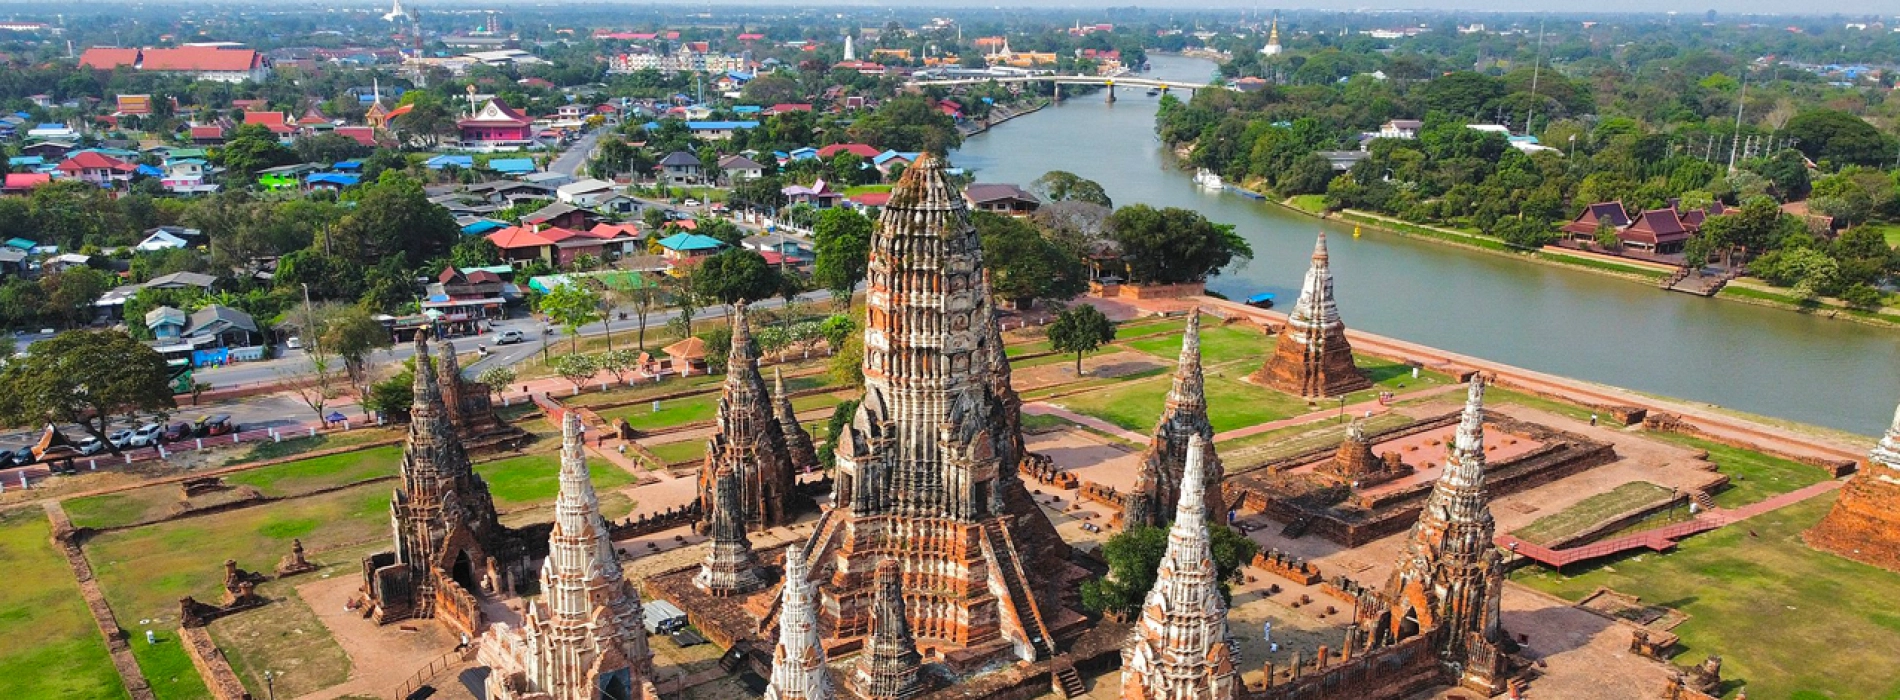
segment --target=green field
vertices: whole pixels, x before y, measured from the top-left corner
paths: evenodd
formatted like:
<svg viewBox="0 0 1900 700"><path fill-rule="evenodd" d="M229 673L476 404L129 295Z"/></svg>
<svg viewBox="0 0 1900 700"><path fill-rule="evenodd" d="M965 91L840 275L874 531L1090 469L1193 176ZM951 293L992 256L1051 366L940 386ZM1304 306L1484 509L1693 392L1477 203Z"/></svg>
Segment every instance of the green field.
<svg viewBox="0 0 1900 700"><path fill-rule="evenodd" d="M671 464L689 461L698 461L704 457L707 447L707 441L703 439L695 439L647 446L649 450L665 464Z"/></svg>
<svg viewBox="0 0 1900 700"><path fill-rule="evenodd" d="M1287 205L1309 213L1317 214L1325 211L1325 194L1308 194L1306 195L1296 195L1284 200Z"/></svg>
<svg viewBox="0 0 1900 700"><path fill-rule="evenodd" d="M287 439L277 442L264 441L253 444L241 458L233 459L231 463L256 462L287 457L314 451L359 445L382 440L402 438L406 433L399 425L386 428L358 428L346 431L321 433L313 437Z"/></svg>
<svg viewBox="0 0 1900 700"><path fill-rule="evenodd" d="M633 429L647 431L715 420L720 393L709 393L690 397L661 401L659 411L653 411L651 403L638 403L599 411L599 416L608 421L624 418ZM809 395L792 399L794 411L803 411L834 406L844 399L838 393ZM792 390L788 379L788 390Z"/></svg>
<svg viewBox="0 0 1900 700"><path fill-rule="evenodd" d="M560 459L558 453L538 453L505 458L476 465L475 469L486 481L498 509L505 511L544 504L553 500L559 492ZM623 469L600 458L589 458L589 472L596 490L604 492L634 483L635 479Z"/></svg>
<svg viewBox="0 0 1900 700"><path fill-rule="evenodd" d="M1509 534L1532 544L1545 545L1576 535L1598 525L1615 516L1640 508L1654 506L1669 502L1676 495L1673 489L1646 482L1638 481L1621 485L1610 491L1593 495L1561 511L1543 517Z"/></svg>
<svg viewBox="0 0 1900 700"><path fill-rule="evenodd" d="M303 494L316 490L384 476L395 476L399 471L403 448L398 444L328 455L267 466L231 474L224 477L226 484L254 486L266 496L275 497Z"/></svg>
<svg viewBox="0 0 1900 700"><path fill-rule="evenodd" d="M1723 676L1731 689L1745 685L1750 697L1802 700L1900 698L1900 655L1893 652L1900 616L1891 602L1900 598L1900 575L1807 548L1799 535L1825 515L1835 497L1829 494L1684 541L1672 554L1639 553L1614 559L1568 577L1536 566L1519 571L1515 580L1571 601L1579 600L1602 585L1639 597L1646 603L1680 609L1690 618L1675 630L1685 647L1677 661L1694 664L1711 653L1723 656Z"/></svg>
<svg viewBox="0 0 1900 700"><path fill-rule="evenodd" d="M1718 466L1719 470L1730 478L1730 487L1714 495L1716 505L1726 508L1739 507L1818 483L1829 478L1828 473L1819 468L1794 461L1678 433L1657 431L1646 434L1650 437L1709 452L1709 460Z"/></svg>
<svg viewBox="0 0 1900 700"><path fill-rule="evenodd" d="M51 542L51 527L43 511L35 506L0 512L0 566L6 571L7 583L0 587L0 698L127 698L103 640L82 598L67 561Z"/></svg>
<svg viewBox="0 0 1900 700"><path fill-rule="evenodd" d="M1304 400L1286 394L1225 377L1209 377L1204 381L1210 420L1217 433L1306 413L1309 408ZM1141 432L1151 429L1160 416L1172 381L1166 375L1143 380L1124 382L1095 391L1069 396L1056 402L1066 408L1110 422L1125 429Z"/></svg>
<svg viewBox="0 0 1900 700"><path fill-rule="evenodd" d="M1221 326L1216 319L1204 319L1201 331L1201 355L1204 366L1249 359L1263 362L1272 349L1272 341L1253 326ZM1178 359L1182 343L1183 334L1171 334L1124 343L1128 347L1170 361Z"/></svg>

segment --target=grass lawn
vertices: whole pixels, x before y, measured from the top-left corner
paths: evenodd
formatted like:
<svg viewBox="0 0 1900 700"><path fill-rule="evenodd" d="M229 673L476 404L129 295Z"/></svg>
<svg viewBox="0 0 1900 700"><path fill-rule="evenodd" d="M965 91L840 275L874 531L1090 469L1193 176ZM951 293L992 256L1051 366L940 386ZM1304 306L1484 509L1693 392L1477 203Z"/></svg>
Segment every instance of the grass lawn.
<svg viewBox="0 0 1900 700"><path fill-rule="evenodd" d="M1021 427L1024 432L1031 433L1063 428L1076 427L1075 423L1059 416L1051 415L1033 414L1025 412L1020 416Z"/></svg>
<svg viewBox="0 0 1900 700"><path fill-rule="evenodd" d="M1889 246L1892 247L1900 248L1900 223L1882 222L1884 223L1869 223L1861 225L1864 227L1872 228L1881 233Z"/></svg>
<svg viewBox="0 0 1900 700"><path fill-rule="evenodd" d="M1494 386L1487 386L1485 390L1485 401L1487 405L1497 404L1522 406L1580 420L1587 421L1595 412L1588 408L1564 402L1548 399L1532 394L1510 390Z"/></svg>
<svg viewBox="0 0 1900 700"><path fill-rule="evenodd" d="M505 511L542 504L553 500L559 491L559 454L550 452L510 457L476 465L475 469L487 482L498 509ZM596 489L602 492L634 483L634 478L624 470L601 459L595 458L589 460L590 474Z"/></svg>
<svg viewBox="0 0 1900 700"><path fill-rule="evenodd" d="M284 502L265 508L251 508L100 535L86 545L87 555L112 607L135 640L131 647L160 698L197 698L209 696L182 649L174 643L153 646L142 643L143 631L151 628L164 637L177 625L177 599L189 594L213 602L220 597L224 560L231 557L248 570L268 572L289 549L292 538L301 538L312 561L345 575L358 570L358 558L365 550L387 544L389 490L386 485L368 485ZM315 668L345 657L328 634L301 634L299 655L313 674L337 673ZM266 583L259 591L273 598L283 598L293 593L276 583ZM339 672L347 674L346 662Z"/></svg>
<svg viewBox="0 0 1900 700"><path fill-rule="evenodd" d="M401 445L387 445L362 450L328 455L278 464L228 475L224 479L228 484L254 486L266 496L278 497L306 493L320 489L398 473L403 449Z"/></svg>
<svg viewBox="0 0 1900 700"><path fill-rule="evenodd" d="M1050 352L1053 348L1050 340L1044 340L1006 345L1005 350L1006 356L1012 358L1024 355Z"/></svg>
<svg viewBox="0 0 1900 700"><path fill-rule="evenodd" d="M123 698L127 697L100 635L82 598L65 557L51 544L49 523L40 507L28 507L0 513L0 565L7 573L8 583L0 588L0 698Z"/></svg>
<svg viewBox="0 0 1900 700"><path fill-rule="evenodd" d="M1836 496L1829 494L1686 540L1671 554L1640 553L1612 560L1567 576L1534 566L1513 575L1520 583L1575 601L1602 585L1639 597L1647 603L1681 609L1691 617L1675 630L1685 648L1678 660L1697 663L1709 653L1723 656L1723 675L1732 687L1745 683L1750 697L1819 700L1830 698L1892 698L1900 696L1900 655L1893 654L1895 634L1900 634L1900 617L1891 602L1900 598L1900 575L1807 548L1799 536L1826 513Z"/></svg>
<svg viewBox="0 0 1900 700"><path fill-rule="evenodd" d="M325 628L308 605L285 586L272 593L278 598L274 604L214 621L209 628L213 638L253 697L267 698L267 688L282 697L296 697L347 681L351 665L345 652L326 634L321 633ZM274 681L268 687L263 676L266 669L274 673Z"/></svg>
<svg viewBox="0 0 1900 700"><path fill-rule="evenodd" d="M1713 497L1717 505L1726 508L1739 507L1818 483L1829 478L1827 473L1819 468L1790 460L1682 434L1661 431L1646 433L1650 437L1709 452L1709 460L1717 465L1722 473L1730 477L1730 486Z"/></svg>
<svg viewBox="0 0 1900 700"><path fill-rule="evenodd" d="M321 433L316 436L284 440L280 442L258 442L240 458L232 460L232 464L277 459L320 450L359 445L386 439L401 438L406 434L401 427L385 428L358 428L345 431Z"/></svg>
<svg viewBox="0 0 1900 700"><path fill-rule="evenodd" d="M1307 195L1295 195L1285 200L1286 204L1302 211L1316 214L1325 211L1325 196L1321 194L1309 194Z"/></svg>
<svg viewBox="0 0 1900 700"><path fill-rule="evenodd" d="M62 503L75 527L101 528L125 525L162 516L180 497L179 487L175 485L145 487L118 492L68 500Z"/></svg>
<svg viewBox="0 0 1900 700"><path fill-rule="evenodd" d="M1665 503L1672 499L1675 492L1671 489L1651 483L1638 481L1624 484L1608 492L1593 495L1564 510L1542 517L1511 534L1525 541L1540 545L1546 545L1588 530L1615 516L1638 509Z"/></svg>
<svg viewBox="0 0 1900 700"><path fill-rule="evenodd" d="M1225 377L1209 376L1205 382L1210 421L1216 433L1307 413L1306 401L1286 394ZM1147 380L1123 382L1119 385L1060 399L1058 403L1072 410L1105 420L1127 429L1139 432L1150 430L1159 418L1172 380L1165 375Z"/></svg>
<svg viewBox="0 0 1900 700"><path fill-rule="evenodd" d="M1201 328L1201 352L1204 365L1214 365L1244 359L1255 359L1263 362L1272 349L1271 341L1252 326L1224 326L1209 324ZM1127 347L1171 361L1178 360L1182 343L1183 334L1173 334L1125 343Z"/></svg>
<svg viewBox="0 0 1900 700"><path fill-rule="evenodd" d="M1454 380L1449 375L1421 368L1416 381L1411 375L1413 368L1403 363L1364 355L1355 355L1355 365L1376 385L1372 388L1348 394L1348 403L1357 403L1375 400L1380 392L1390 392L1401 395L1407 392L1449 384Z"/></svg>
<svg viewBox="0 0 1900 700"><path fill-rule="evenodd" d="M892 191L893 185L885 184L871 184L850 187L843 191L844 196L851 197L867 193L883 193Z"/></svg>
<svg viewBox="0 0 1900 700"><path fill-rule="evenodd" d="M654 412L650 403L639 403L600 411L601 418L611 421L617 418L625 418L630 426L637 430L651 430L714 420L720 395L716 392L679 399L662 401L660 411ZM828 393L793 398L794 411L803 411L834 406L844 399L840 394ZM792 390L792 382L788 380L788 390ZM802 379L815 380L820 378L813 377Z"/></svg>
<svg viewBox="0 0 1900 700"><path fill-rule="evenodd" d="M1345 431L1342 423L1335 420L1291 426L1218 443L1217 447L1225 454L1245 462L1255 464L1300 454L1323 448L1335 448L1344 437ZM1410 417L1397 412L1387 412L1361 422L1368 434L1399 428L1417 422Z"/></svg>
<svg viewBox="0 0 1900 700"><path fill-rule="evenodd" d="M588 407L639 400L655 396L693 390L699 388L712 388L724 381L724 375L695 375L688 377L675 377L656 384L642 383L632 387L620 386L604 392L598 391L585 392L577 396L560 396L563 403L573 406Z"/></svg>
<svg viewBox="0 0 1900 700"><path fill-rule="evenodd" d="M707 441L703 439L695 439L647 446L649 450L662 460L666 464L672 464L689 461L699 461L706 455Z"/></svg>

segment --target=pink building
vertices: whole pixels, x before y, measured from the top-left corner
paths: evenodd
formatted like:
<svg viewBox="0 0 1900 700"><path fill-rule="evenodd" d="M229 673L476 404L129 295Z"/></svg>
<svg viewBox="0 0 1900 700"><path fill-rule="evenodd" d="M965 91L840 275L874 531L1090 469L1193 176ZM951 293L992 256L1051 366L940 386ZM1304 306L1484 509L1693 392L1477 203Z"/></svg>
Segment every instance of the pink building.
<svg viewBox="0 0 1900 700"><path fill-rule="evenodd" d="M461 142L464 147L506 150L512 150L528 145L533 138L532 119L505 104L497 98L486 103L478 113L472 117L458 121Z"/></svg>

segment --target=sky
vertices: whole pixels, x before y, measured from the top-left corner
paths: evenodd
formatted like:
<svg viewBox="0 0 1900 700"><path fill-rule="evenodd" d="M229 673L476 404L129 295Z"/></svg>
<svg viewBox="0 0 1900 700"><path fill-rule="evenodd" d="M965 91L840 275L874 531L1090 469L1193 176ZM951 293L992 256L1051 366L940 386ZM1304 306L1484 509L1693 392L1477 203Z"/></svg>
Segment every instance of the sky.
<svg viewBox="0 0 1900 700"><path fill-rule="evenodd" d="M1151 11L1211 9L1298 10L1384 10L1542 12L1573 14L1600 13L1656 13L1671 12L1699 15L1712 8L1724 15L1753 14L1864 17L1882 15L1900 18L1900 0L1806 0L1799 2L1780 0L1592 0L1585 2L1570 0L1303 0L1287 3L1259 2L1244 0L1037 0L1010 0L1003 2L976 0L907 0L899 3L888 0L821 0L817 2L789 0L754 0L757 4L784 5L821 5L906 8L926 6L952 8L1097 9L1139 7ZM663 4L704 4L704 0L661 0ZM733 0L713 0L714 4L752 4Z"/></svg>

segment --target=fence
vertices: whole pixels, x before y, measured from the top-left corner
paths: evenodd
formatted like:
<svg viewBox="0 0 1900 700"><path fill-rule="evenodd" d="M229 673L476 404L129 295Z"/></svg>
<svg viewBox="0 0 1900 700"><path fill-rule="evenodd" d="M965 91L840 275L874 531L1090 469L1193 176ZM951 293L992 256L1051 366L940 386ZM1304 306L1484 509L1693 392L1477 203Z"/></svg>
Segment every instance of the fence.
<svg viewBox="0 0 1900 700"><path fill-rule="evenodd" d="M400 685L392 696L396 700L406 700L425 687L438 675L463 664L466 660L461 650L457 649L446 653L430 661L428 665L414 673L410 678Z"/></svg>

